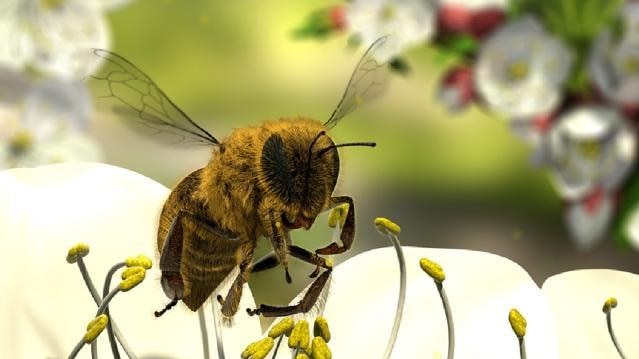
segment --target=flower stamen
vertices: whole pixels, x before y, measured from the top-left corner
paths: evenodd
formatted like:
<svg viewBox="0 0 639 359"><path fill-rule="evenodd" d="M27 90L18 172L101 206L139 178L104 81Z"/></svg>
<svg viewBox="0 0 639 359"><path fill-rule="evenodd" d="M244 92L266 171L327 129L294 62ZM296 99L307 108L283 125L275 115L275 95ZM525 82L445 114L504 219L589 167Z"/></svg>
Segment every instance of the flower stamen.
<svg viewBox="0 0 639 359"><path fill-rule="evenodd" d="M448 333L448 353L447 358L452 359L454 356L455 341L454 328L454 324L451 307L446 294L443 284L446 278L443 268L437 263L426 258L421 258L419 262L420 266L424 272L432 278L435 284L440 296L445 314L447 323Z"/></svg>
<svg viewBox="0 0 639 359"><path fill-rule="evenodd" d="M508 318L512 329L518 339L520 348L520 359L526 359L526 355L525 344L524 338L526 333L527 322L525 318L518 310L513 308L509 312L509 316Z"/></svg>
<svg viewBox="0 0 639 359"><path fill-rule="evenodd" d="M214 324L216 336L216 340L218 356L219 359L225 359L225 354L223 345L222 328L222 321L218 317L218 313L222 313L219 309L219 302L211 296L211 306Z"/></svg>
<svg viewBox="0 0 639 359"><path fill-rule="evenodd" d="M401 231L400 226L386 218L380 218L376 218L374 222L377 230L381 234L387 236L393 245L397 256L400 274L400 282L399 293L394 321L391 333L383 358L389 358L396 341L402 317L403 309L405 303L406 293L406 266L402 248L397 236L398 236Z"/></svg>
<svg viewBox="0 0 639 359"><path fill-rule="evenodd" d="M611 297L606 300L602 309L606 316L607 327L612 341L618 353L622 359L626 358L622 351L612 327L611 317L612 309L617 307L618 303L617 298Z"/></svg>

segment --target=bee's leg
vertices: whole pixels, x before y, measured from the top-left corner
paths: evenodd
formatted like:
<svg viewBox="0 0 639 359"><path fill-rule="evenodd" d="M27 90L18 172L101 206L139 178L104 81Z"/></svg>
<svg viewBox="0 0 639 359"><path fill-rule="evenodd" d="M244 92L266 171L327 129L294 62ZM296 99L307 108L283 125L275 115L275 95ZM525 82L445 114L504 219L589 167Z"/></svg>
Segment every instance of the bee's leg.
<svg viewBox="0 0 639 359"><path fill-rule="evenodd" d="M288 270L288 252L287 248L290 241L288 234L281 220L281 215L277 215L269 208L265 205L261 205L258 212L269 237L271 244L279 262L285 268L285 278L288 283L292 283L292 280Z"/></svg>
<svg viewBox="0 0 639 359"><path fill-rule="evenodd" d="M291 244L288 248L288 254L303 261L317 266L316 270L312 273L310 277L313 278L319 274L320 268L331 269L330 265L327 264L325 259L303 248ZM280 264L274 251L273 251L253 263L252 273L266 270L276 267Z"/></svg>
<svg viewBox="0 0 639 359"><path fill-rule="evenodd" d="M332 202L336 205L347 203L349 206L344 225L340 235L340 239L343 244L341 247L337 242L333 242L327 246L316 250L316 254L326 255L343 253L351 247L353 241L355 229L355 213L354 204L352 198L348 196L340 196L338 197L333 197Z"/></svg>
<svg viewBox="0 0 639 359"><path fill-rule="evenodd" d="M265 317L280 317L287 316L299 313L304 313L310 311L315 305L327 282L333 270L327 270L314 280L302 299L296 305L280 307L262 304L256 309L247 308L247 313L250 315L261 315Z"/></svg>
<svg viewBox="0 0 639 359"><path fill-rule="evenodd" d="M270 253L261 258L254 262L252 267L251 272L258 272L274 268L280 264L277 256L273 250Z"/></svg>
<svg viewBox="0 0 639 359"><path fill-rule="evenodd" d="M247 247L246 250L250 251L250 255L246 256L247 259L240 264L239 269L239 273L232 284L225 298L222 298L219 294L217 297L218 302L222 305L221 310L222 314L228 317L232 317L238 310L244 284L248 281L251 270L251 262L253 247Z"/></svg>

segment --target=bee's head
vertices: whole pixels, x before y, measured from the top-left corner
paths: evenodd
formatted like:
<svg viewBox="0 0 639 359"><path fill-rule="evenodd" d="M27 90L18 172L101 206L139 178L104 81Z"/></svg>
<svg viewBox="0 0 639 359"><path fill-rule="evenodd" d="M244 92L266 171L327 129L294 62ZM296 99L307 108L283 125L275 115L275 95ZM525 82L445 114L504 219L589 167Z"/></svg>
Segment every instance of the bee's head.
<svg viewBox="0 0 639 359"><path fill-rule="evenodd" d="M260 181L263 191L274 196L278 204L278 210L282 212L284 224L291 229L303 227L308 229L319 213L323 211L328 205L337 181L339 170L339 156L336 148L340 146L335 144L322 127L303 125L293 126L283 128L270 134L264 143L261 154L260 163ZM373 146L375 144L359 144Z"/></svg>

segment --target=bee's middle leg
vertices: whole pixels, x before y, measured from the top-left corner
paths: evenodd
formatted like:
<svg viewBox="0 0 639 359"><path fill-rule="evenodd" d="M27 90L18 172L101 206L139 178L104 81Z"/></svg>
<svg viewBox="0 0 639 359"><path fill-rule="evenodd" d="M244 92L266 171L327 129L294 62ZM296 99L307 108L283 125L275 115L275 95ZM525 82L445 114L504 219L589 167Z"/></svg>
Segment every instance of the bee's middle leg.
<svg viewBox="0 0 639 359"><path fill-rule="evenodd" d="M250 273L250 267L249 263L242 263L240 266L240 271L229 289L225 298L218 294L216 299L221 305L221 311L224 316L228 317L232 317L238 310L242 293L243 286L248 280Z"/></svg>
<svg viewBox="0 0 639 359"><path fill-rule="evenodd" d="M288 248L288 254L303 261L317 266L313 273L309 277L314 278L319 274L320 268L331 269L331 266L326 261L326 259L303 248L291 244ZM251 272L257 272L267 270L278 266L279 262L275 253L273 251L253 263Z"/></svg>

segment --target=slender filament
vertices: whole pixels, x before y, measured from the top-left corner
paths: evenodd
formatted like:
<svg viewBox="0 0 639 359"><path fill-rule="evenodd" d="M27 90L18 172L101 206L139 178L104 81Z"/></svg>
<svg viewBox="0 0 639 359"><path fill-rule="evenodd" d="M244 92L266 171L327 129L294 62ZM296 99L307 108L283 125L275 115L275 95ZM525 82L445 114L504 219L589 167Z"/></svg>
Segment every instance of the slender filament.
<svg viewBox="0 0 639 359"><path fill-rule="evenodd" d="M203 307L200 307L197 312L198 312L198 316L199 320L201 333L203 348L203 354L205 359L210 359L210 353L209 348L208 335L205 321L205 317L203 309Z"/></svg>
<svg viewBox="0 0 639 359"><path fill-rule="evenodd" d="M284 337L284 334L281 334L279 338L276 345L272 358L273 359L275 359L277 356L278 351L281 343Z"/></svg>
<svg viewBox="0 0 639 359"><path fill-rule="evenodd" d="M523 337L521 338L519 338L520 354L520 358L522 359L526 359L528 357L526 356L525 341Z"/></svg>
<svg viewBox="0 0 639 359"><path fill-rule="evenodd" d="M218 308L219 304L215 298L212 295L210 300L216 337L217 351L218 355L218 359L224 359L225 355L223 343L222 324L222 320L218 316L219 311Z"/></svg>
<svg viewBox="0 0 639 359"><path fill-rule="evenodd" d="M615 347L618 353L622 359L626 358L622 351L615 334L613 328L612 329L611 314L612 310L609 310L606 314L606 318L608 331Z"/></svg>
<svg viewBox="0 0 639 359"><path fill-rule="evenodd" d="M448 353L447 358L452 359L454 356L455 341L454 330L454 324L452 315L452 311L442 282L435 282L441 299L447 322L448 332Z"/></svg>
<svg viewBox="0 0 639 359"><path fill-rule="evenodd" d="M126 266L124 262L120 262L113 266L107 273L104 284L103 288L102 297L108 295L112 278L116 271L121 268ZM112 353L114 359L120 359L119 353L114 335L113 327L114 323L110 320L107 325L107 333ZM110 312L108 307L104 313L111 318Z"/></svg>
<svg viewBox="0 0 639 359"><path fill-rule="evenodd" d="M398 261L400 273L400 281L399 296L398 298L396 312L392 329L383 358L388 359L390 356L396 341L402 317L406 293L406 267L404 255L399 240L397 236L387 231L387 235L395 249Z"/></svg>

